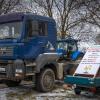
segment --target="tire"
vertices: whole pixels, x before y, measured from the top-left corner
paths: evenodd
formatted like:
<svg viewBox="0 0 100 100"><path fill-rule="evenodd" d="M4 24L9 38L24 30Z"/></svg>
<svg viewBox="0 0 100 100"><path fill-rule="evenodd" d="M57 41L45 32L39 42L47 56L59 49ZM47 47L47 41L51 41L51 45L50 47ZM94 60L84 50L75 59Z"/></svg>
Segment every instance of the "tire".
<svg viewBox="0 0 100 100"><path fill-rule="evenodd" d="M77 87L73 89L75 90L74 91L76 95L80 95L81 94L81 90Z"/></svg>
<svg viewBox="0 0 100 100"><path fill-rule="evenodd" d="M8 80L4 83L9 87L14 87L19 86L19 85L21 82L21 80L17 81Z"/></svg>
<svg viewBox="0 0 100 100"><path fill-rule="evenodd" d="M36 90L42 92L47 92L51 91L54 87L55 83L55 75L53 70L49 68L47 68L41 71L41 72L36 75Z"/></svg>

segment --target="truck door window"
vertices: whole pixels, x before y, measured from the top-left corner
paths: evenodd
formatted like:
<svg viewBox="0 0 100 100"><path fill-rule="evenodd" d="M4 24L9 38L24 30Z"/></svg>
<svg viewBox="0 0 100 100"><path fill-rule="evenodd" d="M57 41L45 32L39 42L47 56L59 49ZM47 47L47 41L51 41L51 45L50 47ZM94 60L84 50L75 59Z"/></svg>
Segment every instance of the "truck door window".
<svg viewBox="0 0 100 100"><path fill-rule="evenodd" d="M46 36L47 34L47 23L44 22L34 21L29 20L28 23L28 33L29 37L36 36Z"/></svg>
<svg viewBox="0 0 100 100"><path fill-rule="evenodd" d="M46 36L47 34L47 23L45 22L39 22L39 35L42 36Z"/></svg>
<svg viewBox="0 0 100 100"><path fill-rule="evenodd" d="M28 36L30 37L38 35L38 22L37 21L33 21L29 20L28 23Z"/></svg>

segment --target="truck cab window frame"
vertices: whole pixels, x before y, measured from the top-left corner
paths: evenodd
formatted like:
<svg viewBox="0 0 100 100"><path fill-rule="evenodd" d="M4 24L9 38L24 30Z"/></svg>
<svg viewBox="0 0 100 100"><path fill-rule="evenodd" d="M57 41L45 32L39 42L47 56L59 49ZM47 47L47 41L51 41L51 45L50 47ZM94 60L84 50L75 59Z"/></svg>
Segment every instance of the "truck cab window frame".
<svg viewBox="0 0 100 100"><path fill-rule="evenodd" d="M48 26L47 28L47 23L42 21L34 20L28 20L28 26L27 24L28 30L28 37L41 36L47 36Z"/></svg>

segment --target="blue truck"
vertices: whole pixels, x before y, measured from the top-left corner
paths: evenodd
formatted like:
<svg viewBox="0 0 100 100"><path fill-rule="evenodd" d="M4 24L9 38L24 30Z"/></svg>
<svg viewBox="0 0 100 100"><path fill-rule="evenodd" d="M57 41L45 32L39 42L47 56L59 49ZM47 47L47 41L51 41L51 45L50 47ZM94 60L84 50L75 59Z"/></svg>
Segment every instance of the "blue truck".
<svg viewBox="0 0 100 100"><path fill-rule="evenodd" d="M62 54L59 50L57 52L57 37L56 25L55 21L51 18L46 17L34 14L28 13L10 13L12 14L1 15L0 18L0 80L4 82L7 86L11 87L14 86L18 86L22 80L31 80L35 86L38 91L48 92L48 91L52 90L55 84L55 80L59 80L63 79L64 75L64 68L62 63L61 60L59 62L59 58L61 58ZM66 66L65 69L66 71Z"/></svg>

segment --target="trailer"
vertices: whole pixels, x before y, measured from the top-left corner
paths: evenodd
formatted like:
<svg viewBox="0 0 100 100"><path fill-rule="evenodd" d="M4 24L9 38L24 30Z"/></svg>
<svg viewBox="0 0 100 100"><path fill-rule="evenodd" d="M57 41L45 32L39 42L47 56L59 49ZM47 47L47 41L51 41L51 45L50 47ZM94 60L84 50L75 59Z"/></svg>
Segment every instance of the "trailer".
<svg viewBox="0 0 100 100"><path fill-rule="evenodd" d="M93 46L89 48L88 49L82 60L77 68L75 72L71 77L71 75L67 75L64 79L64 82L68 84L70 84L74 86L74 90L76 94L80 94L81 92L81 90L85 90L90 91L94 93L96 93L97 90L100 89L100 45L96 45L94 46Z"/></svg>

